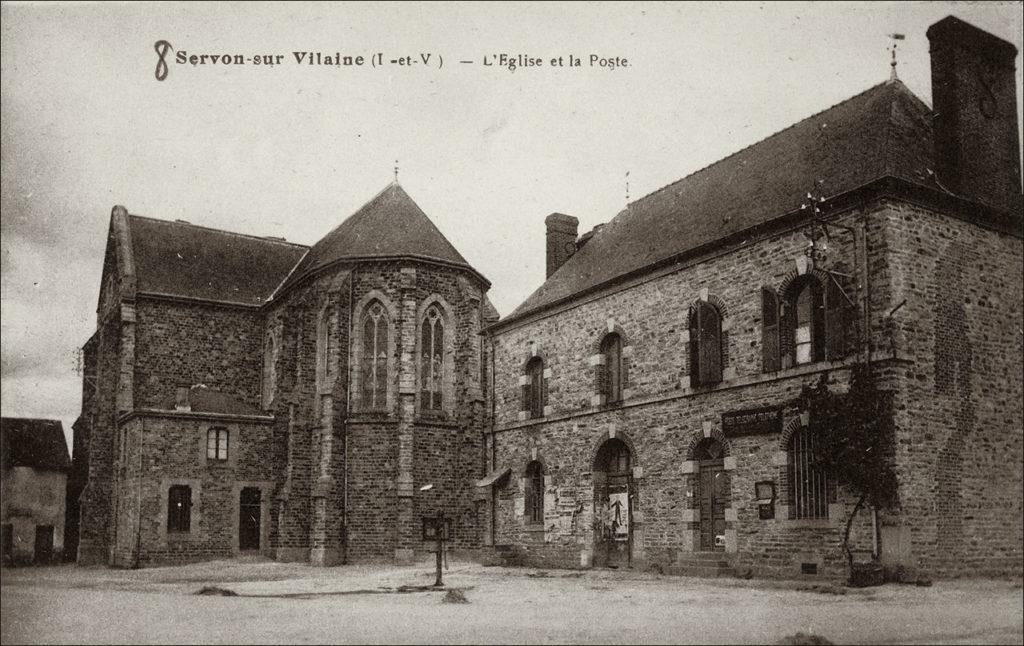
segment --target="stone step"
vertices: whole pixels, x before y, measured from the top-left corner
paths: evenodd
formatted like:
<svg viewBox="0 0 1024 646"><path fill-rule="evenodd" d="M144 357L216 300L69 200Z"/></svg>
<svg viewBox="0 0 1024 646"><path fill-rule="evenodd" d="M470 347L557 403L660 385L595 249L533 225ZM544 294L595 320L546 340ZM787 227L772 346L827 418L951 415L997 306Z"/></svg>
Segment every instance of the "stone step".
<svg viewBox="0 0 1024 646"><path fill-rule="evenodd" d="M725 552L715 551L710 551L706 552L697 552L681 554L676 558L680 562L686 561L697 562L712 562L727 561L731 558Z"/></svg>
<svg viewBox="0 0 1024 646"><path fill-rule="evenodd" d="M711 565L689 565L678 564L670 566L666 569L666 573L678 576L685 576L705 578L732 577L736 576L735 570L729 566Z"/></svg>

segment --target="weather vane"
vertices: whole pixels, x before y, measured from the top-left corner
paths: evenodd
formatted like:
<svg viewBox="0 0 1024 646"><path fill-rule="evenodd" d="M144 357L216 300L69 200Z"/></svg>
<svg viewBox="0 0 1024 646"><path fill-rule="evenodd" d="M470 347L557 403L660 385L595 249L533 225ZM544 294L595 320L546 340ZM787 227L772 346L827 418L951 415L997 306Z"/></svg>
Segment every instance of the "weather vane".
<svg viewBox="0 0 1024 646"><path fill-rule="evenodd" d="M627 170L625 173L625 195L627 206L628 206L630 195L629 178L630 172Z"/></svg>
<svg viewBox="0 0 1024 646"><path fill-rule="evenodd" d="M890 48L891 52L891 64L890 82L898 80L897 73L897 62L896 53L898 41L905 40L905 35L900 33L892 33L887 36L892 40L892 44Z"/></svg>
<svg viewBox="0 0 1024 646"><path fill-rule="evenodd" d="M394 182L397 183L398 181L398 174L399 170L398 161L396 158L393 171L394 173Z"/></svg>

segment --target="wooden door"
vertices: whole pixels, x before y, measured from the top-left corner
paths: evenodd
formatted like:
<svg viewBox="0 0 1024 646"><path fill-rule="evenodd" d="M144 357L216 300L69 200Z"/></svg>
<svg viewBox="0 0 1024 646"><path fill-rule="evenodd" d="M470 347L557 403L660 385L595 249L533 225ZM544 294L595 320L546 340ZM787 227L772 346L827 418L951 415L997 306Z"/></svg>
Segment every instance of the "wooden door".
<svg viewBox="0 0 1024 646"><path fill-rule="evenodd" d="M53 546L54 530L53 526L47 525L43 526L36 526L35 531L35 562L44 564L52 562L53 556Z"/></svg>
<svg viewBox="0 0 1024 646"><path fill-rule="evenodd" d="M728 504L729 489L727 472L723 468L721 461L715 461L710 463L701 463L700 468L699 495L700 527L700 543L702 551L724 551L724 545L716 544L716 536L724 536L725 530L725 509Z"/></svg>
<svg viewBox="0 0 1024 646"><path fill-rule="evenodd" d="M607 550L607 566L612 567L626 567L630 565L631 557L631 510L630 479L628 475L613 475L608 477L607 496L608 531L609 535L606 542Z"/></svg>
<svg viewBox="0 0 1024 646"><path fill-rule="evenodd" d="M239 541L239 550L256 550L260 548L261 519L261 491L253 486L242 489L240 496Z"/></svg>

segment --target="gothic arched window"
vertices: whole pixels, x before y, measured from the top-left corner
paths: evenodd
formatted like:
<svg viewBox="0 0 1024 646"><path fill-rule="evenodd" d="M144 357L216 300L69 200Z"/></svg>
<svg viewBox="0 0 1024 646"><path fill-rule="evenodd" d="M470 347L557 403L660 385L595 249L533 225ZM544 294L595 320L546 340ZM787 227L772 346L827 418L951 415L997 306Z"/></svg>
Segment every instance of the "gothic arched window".
<svg viewBox="0 0 1024 646"><path fill-rule="evenodd" d="M437 305L431 305L427 310L421 325L421 363L420 367L421 385L421 408L427 410L442 410L444 375L444 321L440 310Z"/></svg>
<svg viewBox="0 0 1024 646"><path fill-rule="evenodd" d="M388 346L389 324L386 308L379 302L374 301L366 309L362 321L362 326L361 395L362 407L367 410L384 410L387 404L388 368Z"/></svg>
<svg viewBox="0 0 1024 646"><path fill-rule="evenodd" d="M276 342L272 332L268 331L266 334L266 340L264 354L262 391L263 405L265 409L270 407L276 386Z"/></svg>

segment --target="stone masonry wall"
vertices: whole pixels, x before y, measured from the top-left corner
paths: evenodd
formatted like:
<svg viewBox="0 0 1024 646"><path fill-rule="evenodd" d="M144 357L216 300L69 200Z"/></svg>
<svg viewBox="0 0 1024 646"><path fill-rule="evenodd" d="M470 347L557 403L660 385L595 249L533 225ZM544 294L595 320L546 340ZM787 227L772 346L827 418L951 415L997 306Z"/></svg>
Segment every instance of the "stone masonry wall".
<svg viewBox="0 0 1024 646"><path fill-rule="evenodd" d="M440 500L448 515L457 517L456 529L459 547L476 546L471 485L482 473L480 442L482 425L480 384L479 289L459 271L418 263L364 263L326 273L286 294L268 313L264 334L280 338L273 371L276 382L270 410L277 417L277 451L285 456L286 471L274 537L279 557L333 559L342 548L346 560L392 560L399 550L420 550L420 514L434 513ZM384 302L389 312L389 381L386 411L366 411L359 401L357 366L349 366L359 339L363 307L376 297ZM420 412L418 369L419 316L436 296L443 300L449 317L445 330L450 379L444 414ZM317 366L317 332L326 320L327 372ZM430 493L417 491L426 482L436 485ZM344 500L348 500L347 529ZM355 396L349 402L349 383ZM399 496L411 486L410 496ZM319 546L326 556L316 557ZM345 475L346 449L349 474Z"/></svg>
<svg viewBox="0 0 1024 646"><path fill-rule="evenodd" d="M129 434L137 438L137 447L129 452L138 460L145 477L141 481L141 490L132 487L139 479L126 479L124 486L127 500L122 501L123 514L117 528L124 540L119 540L115 565L130 565L133 558L140 565L189 562L238 554L239 499L242 487L255 487L261 490L262 517L260 550L269 555L270 506L281 467L267 457L273 454L273 433L268 423L251 421L211 419L198 414L171 413L165 416L135 417L126 426ZM190 532L185 533L167 532L168 488L176 483L192 487L192 511ZM227 429L229 434L228 460L220 461L207 458L207 431L214 427Z"/></svg>
<svg viewBox="0 0 1024 646"><path fill-rule="evenodd" d="M901 522L890 530L892 545L910 565L937 576L1021 574L1024 537L1022 499L1022 429L1024 425L1022 378L1024 371L1024 295L1024 261L1021 238L1001 234L912 205L896 205L886 216L886 246L893 277L893 303L907 302L892 316L892 343L897 351L914 359L900 371L897 422L899 462L901 469Z"/></svg>
<svg viewBox="0 0 1024 646"><path fill-rule="evenodd" d="M161 408L173 401L176 388L200 384L233 395L253 405L259 405L259 385L262 351L262 315L259 311L202 304L165 301L140 298L136 304L137 328L135 374L135 390L136 406L140 408Z"/></svg>
<svg viewBox="0 0 1024 646"><path fill-rule="evenodd" d="M629 439L635 467L634 561L641 565L671 565L678 557L697 550L697 478L692 467L692 448L705 436L720 438L726 448L730 495L726 526L726 549L736 567L771 576L800 576L802 564L816 564L819 576L836 577L846 573L839 538L854 499L839 488L825 520L790 520L787 511L789 500L786 443L801 421L793 402L803 387L826 375L837 391L845 390L855 351L842 361L813 363L764 374L761 343L761 288L767 286L778 292L802 270L808 240L796 230L735 249L719 252L696 263L596 298L582 299L570 308L500 332L495 339L497 466L513 468L508 488L499 491L496 543L524 544L542 562L550 552L564 565L578 565L593 559L593 471L597 447L611 436ZM723 382L716 386L691 388L688 351L688 308L700 298L716 305L723 317ZM597 374L592 361L604 334L617 331L624 343L624 403L609 407L598 400ZM856 251L850 234L834 228L830 251L818 267L848 275L843 286L859 306L867 293L856 288L865 264L859 239ZM781 405L784 433L725 438L721 434L722 412ZM534 448L546 471L545 532L524 531L521 480ZM885 284L884 247L880 247L884 206L876 205L866 219L872 272L871 311L886 310L891 296ZM520 378L531 355L544 358L548 406L543 420L523 420ZM763 480L775 482L776 519L759 521L753 483ZM864 513L855 521L852 542L860 559L871 552L870 514ZM849 213L840 222L861 230L863 212ZM854 339L863 322L854 314L850 335Z"/></svg>

